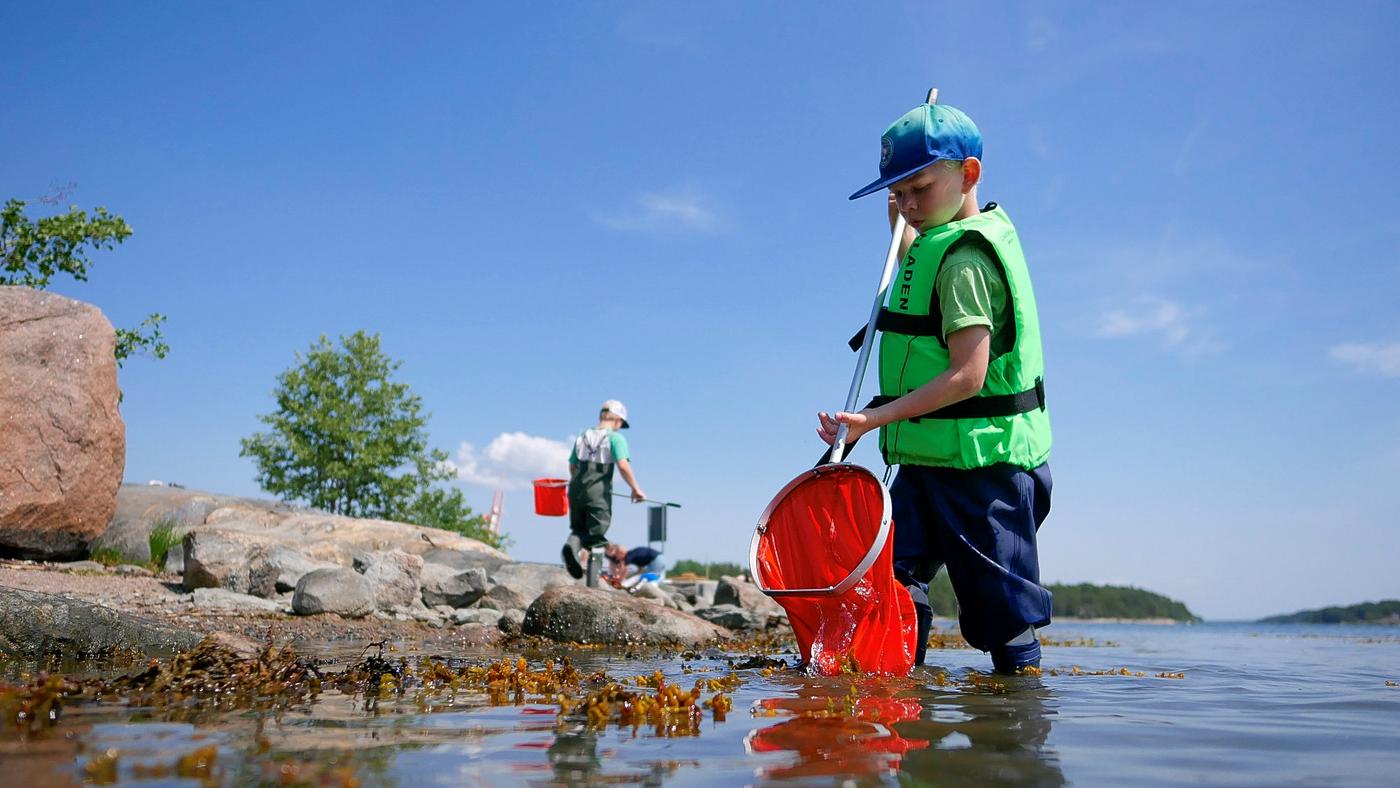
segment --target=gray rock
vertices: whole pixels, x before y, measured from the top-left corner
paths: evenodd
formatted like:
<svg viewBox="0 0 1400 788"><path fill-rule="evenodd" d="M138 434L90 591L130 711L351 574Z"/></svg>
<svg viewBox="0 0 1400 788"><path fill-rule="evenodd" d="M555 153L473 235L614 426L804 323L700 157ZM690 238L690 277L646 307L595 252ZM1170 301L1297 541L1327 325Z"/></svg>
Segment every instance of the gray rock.
<svg viewBox="0 0 1400 788"><path fill-rule="evenodd" d="M668 578L668 584L675 590L683 594L691 605L701 607L713 604L718 581L710 580L677 580Z"/></svg>
<svg viewBox="0 0 1400 788"><path fill-rule="evenodd" d="M495 610L499 612L503 612L514 609L519 610L523 612L524 608L513 607L505 600L498 599L487 596L480 599L473 607L477 609L484 609Z"/></svg>
<svg viewBox="0 0 1400 788"><path fill-rule="evenodd" d="M264 560L268 571L275 575L274 583L276 591L281 592L293 591L302 576L319 569L330 569L339 568L341 564L310 558L291 548L280 546L275 546L267 549Z"/></svg>
<svg viewBox="0 0 1400 788"><path fill-rule="evenodd" d="M175 574L183 576L184 570L184 555L183 544L179 547L168 551L163 568L164 574Z"/></svg>
<svg viewBox="0 0 1400 788"><path fill-rule="evenodd" d="M454 624L460 625L467 624L481 624L491 626L497 626L503 617L503 613L495 610L475 608L477 609L462 609L453 611L451 618Z"/></svg>
<svg viewBox="0 0 1400 788"><path fill-rule="evenodd" d="M405 523L344 517L275 501L235 497L171 486L122 485L116 493L116 510L100 535L90 542L92 547L109 547L134 562L149 562L149 535L159 522L171 523L176 534L182 536L189 531L218 530L243 532L246 538L269 547L282 547L311 560L347 567L356 553L385 551L397 548L414 555L440 551L439 559L461 565L462 569L480 566L488 570L509 559L504 553L460 534ZM478 553L479 561L461 557ZM183 572L177 561L173 568Z"/></svg>
<svg viewBox="0 0 1400 788"><path fill-rule="evenodd" d="M211 529L187 533L183 541L184 564L183 585L188 590L204 587L218 587L235 592L270 598L276 591L277 570L267 559L267 546L253 535L240 531Z"/></svg>
<svg viewBox="0 0 1400 788"><path fill-rule="evenodd" d="M197 610L206 611L226 611L240 613L279 613L284 611L283 605L278 602L258 597L217 588L198 588L192 593L192 607Z"/></svg>
<svg viewBox="0 0 1400 788"><path fill-rule="evenodd" d="M508 636L513 636L521 633L523 622L526 616L526 612L518 609L511 609L503 612L502 616L498 622L497 627L502 633Z"/></svg>
<svg viewBox="0 0 1400 788"><path fill-rule="evenodd" d="M768 617L764 614L746 610L731 604L723 604L708 607L695 611L696 616L712 623L734 630L762 630L766 628Z"/></svg>
<svg viewBox="0 0 1400 788"><path fill-rule="evenodd" d="M461 608L470 606L482 598L487 589L487 577L485 571L479 567L460 571L440 563L425 563L422 568L421 583L421 591L423 603L431 607L446 605L452 608Z"/></svg>
<svg viewBox="0 0 1400 788"><path fill-rule="evenodd" d="M556 641L623 645L630 644L668 644L695 647L728 637L730 631L690 614L668 608L615 591L576 585L550 587L530 605L521 626L522 634L542 636Z"/></svg>
<svg viewBox="0 0 1400 788"><path fill-rule="evenodd" d="M202 634L124 613L117 610L50 594L0 587L0 651L27 657L58 655L65 657L96 656L124 649L132 649L151 654L165 654L192 648L203 638Z"/></svg>
<svg viewBox="0 0 1400 788"><path fill-rule="evenodd" d="M347 566L334 569L322 569L311 572L301 578L293 594L292 608L295 613L302 615L333 613L348 617L362 617L376 610L374 590L370 582L362 575Z"/></svg>
<svg viewBox="0 0 1400 788"><path fill-rule="evenodd" d="M401 609L396 615L405 615L405 620L415 620L429 625L435 627L441 627L449 617L444 615L433 609L420 607L409 609Z"/></svg>
<svg viewBox="0 0 1400 788"><path fill-rule="evenodd" d="M525 609L548 588L557 585L573 585L577 583L562 566L527 562L514 562L501 565L489 578L494 585L487 591L486 595L497 609Z"/></svg>
<svg viewBox="0 0 1400 788"><path fill-rule="evenodd" d="M388 551L357 555L353 567L364 576L374 588L375 600L378 609L385 610L408 607L420 601L421 588L420 583L424 562L420 556L409 554L397 549Z"/></svg>
<svg viewBox="0 0 1400 788"><path fill-rule="evenodd" d="M123 564L118 566L113 570L116 575L143 577L151 577L155 574L147 567L130 564Z"/></svg>
<svg viewBox="0 0 1400 788"><path fill-rule="evenodd" d="M80 560L61 564L59 568L68 571L97 572L104 572L108 571L107 566L99 562L88 560Z"/></svg>
<svg viewBox="0 0 1400 788"><path fill-rule="evenodd" d="M426 563L441 564L460 571L464 571L475 568L483 569L488 576L505 563L509 563L508 559L478 551L467 551L436 548L423 554L423 558Z"/></svg>
<svg viewBox="0 0 1400 788"><path fill-rule="evenodd" d="M781 606L759 590L756 585L739 578L725 576L720 579L716 588L713 600L713 605L734 605L750 611L760 612L770 616L784 614Z"/></svg>

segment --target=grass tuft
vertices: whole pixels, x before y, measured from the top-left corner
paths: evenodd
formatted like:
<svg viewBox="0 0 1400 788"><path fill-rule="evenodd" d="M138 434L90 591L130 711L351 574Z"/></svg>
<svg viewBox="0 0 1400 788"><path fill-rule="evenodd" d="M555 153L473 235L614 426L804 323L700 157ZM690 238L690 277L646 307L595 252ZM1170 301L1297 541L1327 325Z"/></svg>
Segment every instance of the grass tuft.
<svg viewBox="0 0 1400 788"><path fill-rule="evenodd" d="M169 551L181 544L183 538L175 533L176 523L172 518L162 517L155 524L148 538L151 557L151 567L158 572L163 569Z"/></svg>

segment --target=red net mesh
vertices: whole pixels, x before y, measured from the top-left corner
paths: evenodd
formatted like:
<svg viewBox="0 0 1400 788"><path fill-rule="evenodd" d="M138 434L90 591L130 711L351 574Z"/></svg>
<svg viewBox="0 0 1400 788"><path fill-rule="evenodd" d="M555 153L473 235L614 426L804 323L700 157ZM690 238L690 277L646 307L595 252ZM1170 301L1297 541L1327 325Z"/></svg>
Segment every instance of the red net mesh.
<svg viewBox="0 0 1400 788"><path fill-rule="evenodd" d="M858 466L836 465L799 483L774 506L758 545L756 571L764 586L774 589L823 588L838 584L858 565L876 539L884 515L885 497L880 483L870 472ZM792 597L774 597L788 613L804 660L813 674L832 675L848 670L887 675L905 675L911 670L917 625L913 603L906 589L895 581L892 568L893 538L887 539L874 564L853 588L840 595Z"/></svg>

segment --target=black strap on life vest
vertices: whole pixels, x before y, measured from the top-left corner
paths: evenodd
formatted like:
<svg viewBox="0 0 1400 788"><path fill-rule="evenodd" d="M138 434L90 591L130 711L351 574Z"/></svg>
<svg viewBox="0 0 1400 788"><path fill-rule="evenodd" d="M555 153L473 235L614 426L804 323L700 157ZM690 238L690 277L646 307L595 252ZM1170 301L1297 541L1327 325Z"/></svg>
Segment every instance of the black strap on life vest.
<svg viewBox="0 0 1400 788"><path fill-rule="evenodd" d="M932 290L926 315L914 315L890 310L883 306L876 320L876 330L897 333L909 336L923 337L932 336L946 349L947 343L942 330L943 315L936 290ZM945 250L943 259L939 261L939 269L954 252L967 245L976 245L995 263L1007 293L1010 294L1009 279L999 255L994 247L979 231L971 230L966 232ZM861 327L847 343L852 351L859 351L863 342L866 325ZM1011 335L1006 347L1015 347L1015 321L1013 315L1009 328ZM980 211L985 212L997 209L997 203L989 202ZM922 235L911 245L910 252L914 251L922 239Z"/></svg>
<svg viewBox="0 0 1400 788"><path fill-rule="evenodd" d="M980 419L1011 416L1036 410L1044 410L1046 401L1043 378L1038 378L1032 388L1014 394L977 396L907 419L913 423L926 419ZM893 401L898 397L878 395L865 407L878 407Z"/></svg>
<svg viewBox="0 0 1400 788"><path fill-rule="evenodd" d="M1043 379L1038 377L1033 388L1014 394L973 397L906 420L912 422L918 422L924 419L974 419L1011 416L1036 410L1044 410L1046 401ZM893 396L876 395L861 410L881 406L898 399ZM830 447L818 461L817 466L830 462L831 450ZM854 448L857 441L849 441L846 446L847 456Z"/></svg>
<svg viewBox="0 0 1400 788"><path fill-rule="evenodd" d="M912 336L942 336L941 315L913 315L901 312L892 311L887 308L882 307L876 319L876 330L892 332ZM866 327L862 326L848 341L848 346L854 351L859 351L864 340Z"/></svg>

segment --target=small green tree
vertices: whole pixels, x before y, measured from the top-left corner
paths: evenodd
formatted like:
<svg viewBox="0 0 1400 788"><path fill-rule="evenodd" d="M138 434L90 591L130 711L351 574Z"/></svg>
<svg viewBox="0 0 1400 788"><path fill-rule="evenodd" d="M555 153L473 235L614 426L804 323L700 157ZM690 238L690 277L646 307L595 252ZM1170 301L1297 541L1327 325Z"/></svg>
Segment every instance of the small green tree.
<svg viewBox="0 0 1400 788"><path fill-rule="evenodd" d="M114 248L132 234L131 229L121 217L110 215L104 207L97 207L92 217L75 206L70 206L68 213L32 220L24 214L25 202L11 198L0 213L0 284L45 289L56 274L69 274L79 281L86 281L90 263L87 254L90 249ZM119 365L127 358L138 353L164 358L170 350L160 330L166 316L154 312L136 329L116 329L117 337L115 355Z"/></svg>
<svg viewBox="0 0 1400 788"><path fill-rule="evenodd" d="M452 530L497 546L500 540L486 530L484 518L473 516L460 490L436 486L454 475L446 465L447 452L429 448L420 398L391 377L400 365L381 352L379 335L360 331L341 337L338 348L323 335L295 365L278 376L275 412L259 417L271 429L242 439L240 455L254 459L261 488L286 500L297 500L335 514L396 520Z"/></svg>

